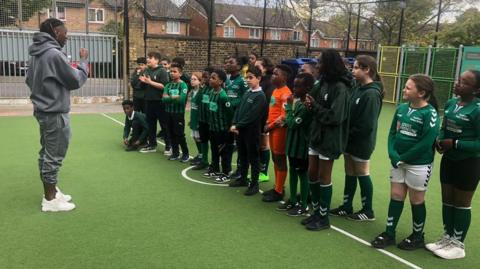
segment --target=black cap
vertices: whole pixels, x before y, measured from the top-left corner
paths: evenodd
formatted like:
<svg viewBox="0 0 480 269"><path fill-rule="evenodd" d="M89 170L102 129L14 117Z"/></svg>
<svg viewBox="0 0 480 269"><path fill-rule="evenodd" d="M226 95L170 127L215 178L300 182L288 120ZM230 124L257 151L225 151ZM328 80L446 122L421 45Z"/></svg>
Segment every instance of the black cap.
<svg viewBox="0 0 480 269"><path fill-rule="evenodd" d="M136 63L139 64L146 64L146 58L144 57L139 57L138 59L137 57Z"/></svg>

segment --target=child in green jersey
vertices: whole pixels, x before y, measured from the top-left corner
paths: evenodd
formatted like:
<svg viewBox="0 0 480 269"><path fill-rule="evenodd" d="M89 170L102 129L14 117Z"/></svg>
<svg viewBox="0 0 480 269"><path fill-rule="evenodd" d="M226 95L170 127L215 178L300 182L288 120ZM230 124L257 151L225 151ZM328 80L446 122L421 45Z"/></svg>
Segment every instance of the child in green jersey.
<svg viewBox="0 0 480 269"><path fill-rule="evenodd" d="M314 78L311 74L305 73L299 73L294 80L294 84L293 95L288 96L286 107L286 115L285 124L287 128L286 147L286 152L289 162L289 167L290 199L284 204L279 206L277 210L287 210L287 215L292 216L302 216L307 215L308 211L307 200L309 193L309 185L307 172L308 170L308 150L310 126L312 118L311 114L305 106L304 103L306 95L312 88L314 84ZM297 186L300 178L300 201L297 200Z"/></svg>
<svg viewBox="0 0 480 269"><path fill-rule="evenodd" d="M229 131L230 123L229 125L228 115L230 106L229 99L223 87L226 80L226 75L224 71L216 68L211 74L209 83L212 89L209 95L208 120L212 158L211 166L208 171L203 174L206 177L210 177L219 178L229 174L231 170L231 147L229 147L234 136ZM220 173L220 161L221 159L222 173Z"/></svg>
<svg viewBox="0 0 480 269"><path fill-rule="evenodd" d="M411 205L413 226L412 234L398 244L398 249L411 250L424 247L424 235L423 231L426 219L425 194L431 176L434 157L434 144L438 133L439 119L436 108L436 100L434 94L434 82L430 77L420 74L410 76L403 91L403 98L408 102L402 104L397 107L391 126L388 139L388 151L392 166L390 177L391 183L391 197L389 205L386 230L375 238L371 243L374 248L382 248L395 244L396 228L402 212L405 199L408 193Z"/></svg>
<svg viewBox="0 0 480 269"><path fill-rule="evenodd" d="M200 163L194 166L193 170L202 170L208 167L210 171L211 170L209 166L208 158L209 130L208 118L209 108L209 99L211 88L209 82L211 73L214 69L208 66L202 73L202 83L198 93L200 101L198 109L198 121L199 133L201 144L201 150L202 158Z"/></svg>
<svg viewBox="0 0 480 269"><path fill-rule="evenodd" d="M123 136L124 143L126 147L125 150L128 151L132 151L137 150L146 144L146 140L148 133L148 124L146 120L146 116L139 111L134 111L134 102L130 100L124 100L122 103L122 107L126 116L124 129Z"/></svg>
<svg viewBox="0 0 480 269"><path fill-rule="evenodd" d="M444 230L444 234L440 240L425 246L436 255L445 259L456 259L465 257L465 250L464 241L471 222L471 202L480 178L480 101L478 97L480 92L480 71L470 70L463 73L454 88L454 92L457 97L450 99L445 106L443 123L439 137L436 144L438 151L443 154L441 162L440 175L443 202L442 211Z"/></svg>
<svg viewBox="0 0 480 269"><path fill-rule="evenodd" d="M319 83L315 84L311 92L306 97L304 102L307 108L312 114L312 123L310 127L309 156L309 177L313 211L312 215L301 222L308 230L317 231L329 228L329 212L332 194L332 171L334 160L338 159L345 149L348 138L350 92L351 88L351 78L349 73L344 66L341 58L337 51L330 49L322 53L320 71L321 78Z"/></svg>
<svg viewBox="0 0 480 269"><path fill-rule="evenodd" d="M260 86L261 70L254 66L249 66L246 79L250 88L243 96L239 106L235 112L230 131L237 135L237 145L240 162L240 177L234 181L230 182L229 187L236 187L249 186L244 194L250 196L259 192L259 174L260 170L259 153L260 136L263 125L263 119L258 115L263 115L267 109L266 97ZM248 169L250 165L251 171L251 179L248 183Z"/></svg>
<svg viewBox="0 0 480 269"><path fill-rule="evenodd" d="M377 65L374 57L363 55L359 55L355 61L352 72L356 82L354 85L352 94L350 98L350 109L349 130L347 146L344 154L345 166L345 182L343 204L339 207L330 211L330 215L339 216L346 216L350 219L358 221L372 221L376 219L372 208L373 186L370 176L369 167L369 159L375 147L378 123L378 119L382 107L383 91L383 86L377 71ZM360 185L362 205L362 209L354 214L352 204L357 185L357 178Z"/></svg>
<svg viewBox="0 0 480 269"><path fill-rule="evenodd" d="M169 158L169 160L179 160L182 162L189 162L189 153L185 137L185 120L184 118L186 101L187 101L188 88L187 84L180 79L183 70L180 65L172 64L170 70L171 82L166 84L163 95L163 101L165 104L165 110L167 114L167 128L168 136L171 140L172 150L172 154ZM182 157L179 153L179 145L182 151Z"/></svg>
<svg viewBox="0 0 480 269"><path fill-rule="evenodd" d="M198 119L199 107L201 104L201 96L199 93L201 84L202 74L201 72L193 72L191 76L191 86L192 88L189 94L190 96L190 119L189 126L191 130L191 135L196 144L198 155L192 160L191 165L197 165L201 164L202 157L201 144Z"/></svg>

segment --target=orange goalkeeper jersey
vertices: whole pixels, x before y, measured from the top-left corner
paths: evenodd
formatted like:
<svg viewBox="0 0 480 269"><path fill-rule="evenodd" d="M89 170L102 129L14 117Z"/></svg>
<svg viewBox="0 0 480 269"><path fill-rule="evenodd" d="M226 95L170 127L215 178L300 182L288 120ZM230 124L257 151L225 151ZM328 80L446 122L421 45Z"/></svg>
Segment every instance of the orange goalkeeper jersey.
<svg viewBox="0 0 480 269"><path fill-rule="evenodd" d="M285 107L287 100L287 99L291 94L291 90L286 86L285 86L281 88L276 88L273 92L270 101L269 110L267 124L269 128L272 128L274 123L278 118L285 117L286 114Z"/></svg>

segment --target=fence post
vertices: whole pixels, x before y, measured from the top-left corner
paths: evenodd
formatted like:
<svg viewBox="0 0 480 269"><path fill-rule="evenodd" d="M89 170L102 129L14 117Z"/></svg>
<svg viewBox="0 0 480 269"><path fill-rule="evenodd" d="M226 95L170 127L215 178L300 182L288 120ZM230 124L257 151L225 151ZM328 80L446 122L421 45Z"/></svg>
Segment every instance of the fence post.
<svg viewBox="0 0 480 269"><path fill-rule="evenodd" d="M431 62L432 58L432 46L430 45L429 44L428 51L426 65L425 75L429 75L430 71Z"/></svg>
<svg viewBox="0 0 480 269"><path fill-rule="evenodd" d="M403 46L399 47L400 51L400 61L398 66L397 75L397 85L395 91L396 99L396 103L397 105L400 101L401 90L400 90L402 86L402 81L401 76L403 72L403 65L404 59L405 45L401 45Z"/></svg>
<svg viewBox="0 0 480 269"><path fill-rule="evenodd" d="M23 27L22 26L23 15L22 12L23 14L22 7L22 0L18 0L18 17L17 15L18 19L18 26L21 31Z"/></svg>
<svg viewBox="0 0 480 269"><path fill-rule="evenodd" d="M462 45L460 45L458 49L457 63L455 77L455 81L459 81L458 80L460 76L461 67L462 63L463 51L464 46Z"/></svg>
<svg viewBox="0 0 480 269"><path fill-rule="evenodd" d="M377 58L376 56L377 62L377 68L380 72L380 66L381 58L380 60L381 54L381 46L382 48L381 44L378 44L377 49Z"/></svg>

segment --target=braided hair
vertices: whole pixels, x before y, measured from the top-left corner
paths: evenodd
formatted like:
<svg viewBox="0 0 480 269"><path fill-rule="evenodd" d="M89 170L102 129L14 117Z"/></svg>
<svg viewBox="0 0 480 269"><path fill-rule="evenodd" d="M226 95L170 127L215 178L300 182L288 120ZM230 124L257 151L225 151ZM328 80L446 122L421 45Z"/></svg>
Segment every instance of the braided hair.
<svg viewBox="0 0 480 269"><path fill-rule="evenodd" d="M46 20L40 25L40 32L43 32L48 34L54 38L55 38L56 40L57 36L54 30L55 28L60 26L64 26L64 23L61 21L55 18L50 18Z"/></svg>

